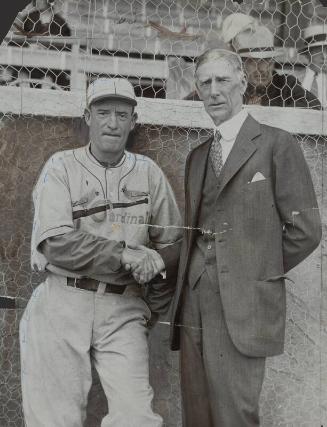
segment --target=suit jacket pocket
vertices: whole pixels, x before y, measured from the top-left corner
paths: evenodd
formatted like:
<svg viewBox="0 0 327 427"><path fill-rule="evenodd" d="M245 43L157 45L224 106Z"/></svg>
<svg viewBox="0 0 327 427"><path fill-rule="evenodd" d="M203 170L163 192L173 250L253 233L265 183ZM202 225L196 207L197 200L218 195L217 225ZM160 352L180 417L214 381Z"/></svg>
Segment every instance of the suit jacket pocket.
<svg viewBox="0 0 327 427"><path fill-rule="evenodd" d="M270 185L271 183L271 177L267 177L267 178L251 182L247 182L247 183L245 186L246 189L251 191L252 190L259 190L267 185Z"/></svg>
<svg viewBox="0 0 327 427"><path fill-rule="evenodd" d="M284 341L286 309L286 301L285 282L283 276L277 277L262 281L253 281L248 284L252 289L252 301L253 317L252 321L253 333L257 339L280 342Z"/></svg>

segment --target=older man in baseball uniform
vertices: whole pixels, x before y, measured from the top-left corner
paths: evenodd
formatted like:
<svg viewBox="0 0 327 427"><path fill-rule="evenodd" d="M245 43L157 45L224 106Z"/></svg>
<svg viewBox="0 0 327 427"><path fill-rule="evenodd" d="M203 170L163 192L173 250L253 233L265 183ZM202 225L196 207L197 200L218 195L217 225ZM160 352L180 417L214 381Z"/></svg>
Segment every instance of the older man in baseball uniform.
<svg viewBox="0 0 327 427"><path fill-rule="evenodd" d="M47 271L47 279L35 289L22 318L20 329L22 376L23 408L27 427L81 427L84 421L88 394L91 384L91 359L93 359L108 401L109 413L102 421L102 427L162 427L162 418L153 412L151 405L153 392L149 383L148 362L147 324L151 311L143 299L140 283L147 283L162 271L168 279L176 273L180 234L180 214L171 188L165 176L158 166L147 157L130 153L125 148L129 132L133 129L137 116L134 110L136 103L133 87L126 79L103 79L95 80L88 88L85 118L90 130L90 143L84 147L56 153L46 163L33 192L35 211L32 238L32 267L39 271Z"/></svg>

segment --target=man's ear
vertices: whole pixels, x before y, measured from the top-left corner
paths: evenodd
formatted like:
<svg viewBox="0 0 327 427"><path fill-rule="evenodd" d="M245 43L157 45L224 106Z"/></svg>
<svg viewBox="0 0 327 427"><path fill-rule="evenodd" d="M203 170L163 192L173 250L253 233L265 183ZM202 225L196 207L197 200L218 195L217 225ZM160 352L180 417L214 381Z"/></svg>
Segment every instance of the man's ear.
<svg viewBox="0 0 327 427"><path fill-rule="evenodd" d="M241 89L241 93L243 96L246 91L248 83L245 73L244 73L242 78L241 81L242 91Z"/></svg>
<svg viewBox="0 0 327 427"><path fill-rule="evenodd" d="M90 117L91 113L89 109L90 108L86 108L84 111L84 118L87 125L90 126Z"/></svg>
<svg viewBox="0 0 327 427"><path fill-rule="evenodd" d="M134 111L132 115L131 125L131 129L129 130L133 130L135 126L136 122L138 118L138 116L137 112Z"/></svg>

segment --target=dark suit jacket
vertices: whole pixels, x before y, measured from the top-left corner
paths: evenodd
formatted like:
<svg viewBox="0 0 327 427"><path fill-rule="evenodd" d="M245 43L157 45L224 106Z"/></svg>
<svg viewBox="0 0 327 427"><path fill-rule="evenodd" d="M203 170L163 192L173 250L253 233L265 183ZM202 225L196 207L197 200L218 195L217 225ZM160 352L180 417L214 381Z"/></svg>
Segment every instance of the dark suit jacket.
<svg viewBox="0 0 327 427"><path fill-rule="evenodd" d="M283 130L260 124L249 116L243 124L230 154L220 176L215 209L216 217L215 231L219 234L215 242L219 286L226 322L232 341L241 353L250 356L271 356L282 353L284 343L286 308L286 298L284 274L298 264L316 248L321 238L321 224L316 198L308 168L301 149L296 140L288 133ZM185 177L186 201L185 223L195 228L201 199L202 187L211 139L190 152L187 160ZM191 251L194 241L194 232L186 231L182 245L177 285L172 307L171 346L173 350L179 349L179 318L182 301L182 290L186 280ZM251 182L258 171L267 179Z"/></svg>
<svg viewBox="0 0 327 427"><path fill-rule="evenodd" d="M304 89L296 78L292 75L288 75L284 74L280 75L273 71L273 77L271 82L266 89L266 87L261 88L257 94L260 98L260 105L265 106L270 106L306 108L321 109L321 105L318 99L310 92ZM251 96L256 94L256 88L250 84L248 84L243 100L244 104L250 104L250 100Z"/></svg>

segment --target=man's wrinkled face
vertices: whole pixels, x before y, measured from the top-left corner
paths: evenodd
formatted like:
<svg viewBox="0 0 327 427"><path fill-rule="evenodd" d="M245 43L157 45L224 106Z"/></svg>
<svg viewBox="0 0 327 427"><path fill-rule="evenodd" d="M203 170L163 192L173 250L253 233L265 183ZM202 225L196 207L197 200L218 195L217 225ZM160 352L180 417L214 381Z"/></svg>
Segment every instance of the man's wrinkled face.
<svg viewBox="0 0 327 427"><path fill-rule="evenodd" d="M221 123L231 118L241 110L242 106L243 97L246 87L246 82L244 76L231 65L227 60L222 58L206 62L199 66L196 73L196 85L199 96L202 101L207 112L217 126Z"/></svg>
<svg viewBox="0 0 327 427"><path fill-rule="evenodd" d="M274 63L273 59L267 58L268 59L250 58L243 58L243 62L245 73L247 77L248 83L256 87L259 86L267 86L271 83L273 75Z"/></svg>
<svg viewBox="0 0 327 427"><path fill-rule="evenodd" d="M134 128L137 116L133 110L133 106L123 101L111 99L104 99L91 104L90 109L85 110L85 119L90 129L91 150L95 157L101 161L114 161L122 155L124 151L130 131Z"/></svg>
<svg viewBox="0 0 327 427"><path fill-rule="evenodd" d="M327 67L327 46L314 46L309 49L309 53L307 54L309 62L310 63L312 64L314 69L318 72L323 71L321 70L326 71Z"/></svg>

